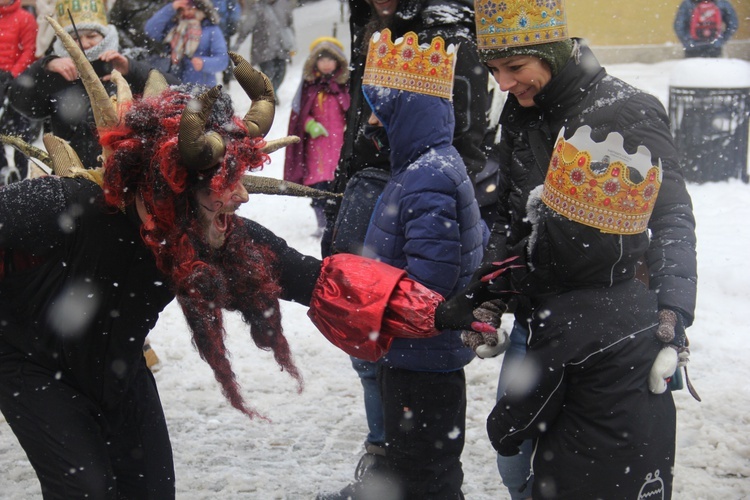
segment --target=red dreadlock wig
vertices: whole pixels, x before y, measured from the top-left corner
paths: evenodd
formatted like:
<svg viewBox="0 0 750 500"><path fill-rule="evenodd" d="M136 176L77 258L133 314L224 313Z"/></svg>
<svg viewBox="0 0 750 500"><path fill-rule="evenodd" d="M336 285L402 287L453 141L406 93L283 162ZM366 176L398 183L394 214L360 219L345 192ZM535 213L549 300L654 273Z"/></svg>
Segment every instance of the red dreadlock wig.
<svg viewBox="0 0 750 500"><path fill-rule="evenodd" d="M212 108L205 130L218 132L224 138L226 153L217 166L200 172L187 168L181 161L178 145L178 134L182 112L194 96L208 89L202 86L181 86L166 90L158 96L134 101L119 126L99 133L102 146L112 148L104 169L104 190L106 202L115 208L133 204L137 196L141 197L148 215L141 228L142 239L154 254L158 268L169 277L192 333L193 342L200 355L211 367L226 397L234 407L251 417L259 415L244 404L226 349L222 310L239 311L258 347L273 351L276 361L295 378L302 390L302 379L292 360L290 349L282 331L279 304L280 288L276 271L277 259L269 247L254 243L246 233L251 223L235 215L230 218L225 243L219 250L213 249L205 242L199 221L195 192L205 187L220 192L237 184L246 171L260 170L269 157L260 150L266 143L262 138L249 138L246 125L234 113L229 96L223 92Z"/></svg>

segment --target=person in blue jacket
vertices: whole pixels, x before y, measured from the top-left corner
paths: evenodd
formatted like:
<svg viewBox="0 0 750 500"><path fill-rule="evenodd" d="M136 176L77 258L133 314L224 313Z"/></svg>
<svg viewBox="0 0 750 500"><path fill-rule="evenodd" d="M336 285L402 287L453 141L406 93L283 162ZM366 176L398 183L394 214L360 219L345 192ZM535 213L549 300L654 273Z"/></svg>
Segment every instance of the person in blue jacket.
<svg viewBox="0 0 750 500"><path fill-rule="evenodd" d="M146 23L144 28L147 35L158 42L163 42L169 47L171 63L169 72L177 77L184 83L195 83L213 86L217 83L216 74L222 72L227 68L229 61L226 41L220 25L219 15L210 0L175 0L157 11Z"/></svg>
<svg viewBox="0 0 750 500"><path fill-rule="evenodd" d="M674 21L674 30L684 49L685 57L721 57L724 46L737 30L739 24L736 12L728 0L683 0L679 6ZM713 4L720 12L721 20L716 29L710 28L703 30L693 27L693 12L701 4ZM703 15L710 18L708 14Z"/></svg>
<svg viewBox="0 0 750 500"><path fill-rule="evenodd" d="M481 218L472 183L460 155L452 144L455 123L451 100L455 53L437 36L426 49L420 48L417 34L410 32L393 44L390 29L374 34L370 43L363 81L363 93L372 110L366 133L378 144L390 144L390 177L376 206L365 239L364 255L407 271L408 277L449 298L464 287L481 261L488 230ZM384 473L365 476L337 494L357 498L377 492L384 498L461 498L463 475L460 459L464 442L466 395L464 368L474 357L474 352L463 345L459 331L448 330L431 339L395 339L388 354L380 362L378 381L382 396L386 449ZM388 79L385 68L394 68L395 77Z"/></svg>

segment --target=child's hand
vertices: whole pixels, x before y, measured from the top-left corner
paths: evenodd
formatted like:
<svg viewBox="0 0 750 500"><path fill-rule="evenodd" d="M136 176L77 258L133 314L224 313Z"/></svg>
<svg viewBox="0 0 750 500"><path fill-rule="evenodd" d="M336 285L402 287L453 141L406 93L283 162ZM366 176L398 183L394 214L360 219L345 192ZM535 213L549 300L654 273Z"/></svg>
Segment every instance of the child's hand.
<svg viewBox="0 0 750 500"><path fill-rule="evenodd" d="M115 50L107 50L102 53L99 58L100 60L111 63L113 69L115 69L123 75L127 75L129 71L129 60L124 56ZM102 79L103 81L107 81L111 79L111 75L105 75Z"/></svg>
<svg viewBox="0 0 750 500"><path fill-rule="evenodd" d="M201 71L204 65L204 62L202 58L198 57L195 57L191 58L191 63L193 67L196 71Z"/></svg>

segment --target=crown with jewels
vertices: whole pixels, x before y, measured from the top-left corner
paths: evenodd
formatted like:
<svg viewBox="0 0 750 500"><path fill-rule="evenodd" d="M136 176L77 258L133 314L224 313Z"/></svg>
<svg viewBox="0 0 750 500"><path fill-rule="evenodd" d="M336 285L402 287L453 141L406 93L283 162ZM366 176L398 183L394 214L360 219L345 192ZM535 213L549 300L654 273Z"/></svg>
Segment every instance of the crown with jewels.
<svg viewBox="0 0 750 500"><path fill-rule="evenodd" d="M435 96L452 100L453 81L456 56L456 47L452 44L447 47L441 37L435 37L428 46L419 46L417 33L410 32L393 42L391 40L391 30L385 29L381 32L375 33L370 41L363 78L363 84L390 88Z"/></svg>
<svg viewBox="0 0 750 500"><path fill-rule="evenodd" d="M565 140L562 129L556 143L543 186L542 199L547 206L568 219L599 229L603 232L626 235L645 231L656 200L662 179L661 165L652 166L650 150L640 145L635 154L625 153L622 136L618 133L610 133L602 143L595 143L590 135L592 128L585 126L578 129L570 139Z"/></svg>
<svg viewBox="0 0 750 500"><path fill-rule="evenodd" d="M475 0L475 18L478 50L490 50L547 43L568 39L564 0Z"/></svg>
<svg viewBox="0 0 750 500"><path fill-rule="evenodd" d="M59 0L56 4L55 11L58 23L69 32L72 27L71 16L78 29L89 29L89 25L93 25L108 26L106 9L103 0Z"/></svg>

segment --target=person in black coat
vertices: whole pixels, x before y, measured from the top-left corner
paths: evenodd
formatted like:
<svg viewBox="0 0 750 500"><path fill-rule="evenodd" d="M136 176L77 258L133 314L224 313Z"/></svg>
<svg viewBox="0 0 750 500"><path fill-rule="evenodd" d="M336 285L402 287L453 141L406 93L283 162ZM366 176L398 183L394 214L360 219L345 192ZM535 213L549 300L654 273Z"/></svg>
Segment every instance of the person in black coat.
<svg viewBox="0 0 750 500"><path fill-rule="evenodd" d="M513 289L515 319L510 348L505 354L498 391L498 404L488 420L488 432L498 452L498 466L512 498L544 497L579 498L620 496L635 497L639 492L613 493L613 486L597 475L640 487L646 477L623 477L614 456L622 449L629 458L643 452L638 473L650 466L659 469L665 492L671 491L671 464L674 459L674 409L670 394L654 395L664 390L664 383L649 386L650 371L662 344L654 335L660 323L677 334L669 378L677 362L676 350L684 349L684 328L692 324L696 293L695 223L691 203L679 166L666 112L657 98L607 74L582 40L568 37L564 5L542 17L544 6L529 1L523 6L533 21L521 28L501 25L518 13L506 10L501 17L493 15L494 3L476 0L477 33L480 56L508 97L500 119L502 133L498 156L501 171L497 215L482 269L515 254L527 260L524 270L515 270L512 280L497 280L497 292ZM584 126L592 141L602 144L612 132L621 135L625 153L634 154L639 146L648 148L651 164L661 166L662 183L645 231L625 236L595 230L582 237L575 226L544 224L566 215L540 216L549 212L534 193L549 177L553 147L562 129L566 140ZM539 378L533 378L525 393L507 385L526 355L526 365L541 359ZM563 442L574 427L587 435L577 448ZM656 437L659 451L652 456L644 452L644 437ZM643 429L625 439L630 419L644 424ZM580 186L569 186L574 192L583 191L593 179L583 178ZM629 411L615 403L618 397L630 402ZM533 442L537 443L532 476L530 466ZM606 394L596 402L592 394ZM600 426L602 435L592 438Z"/></svg>

